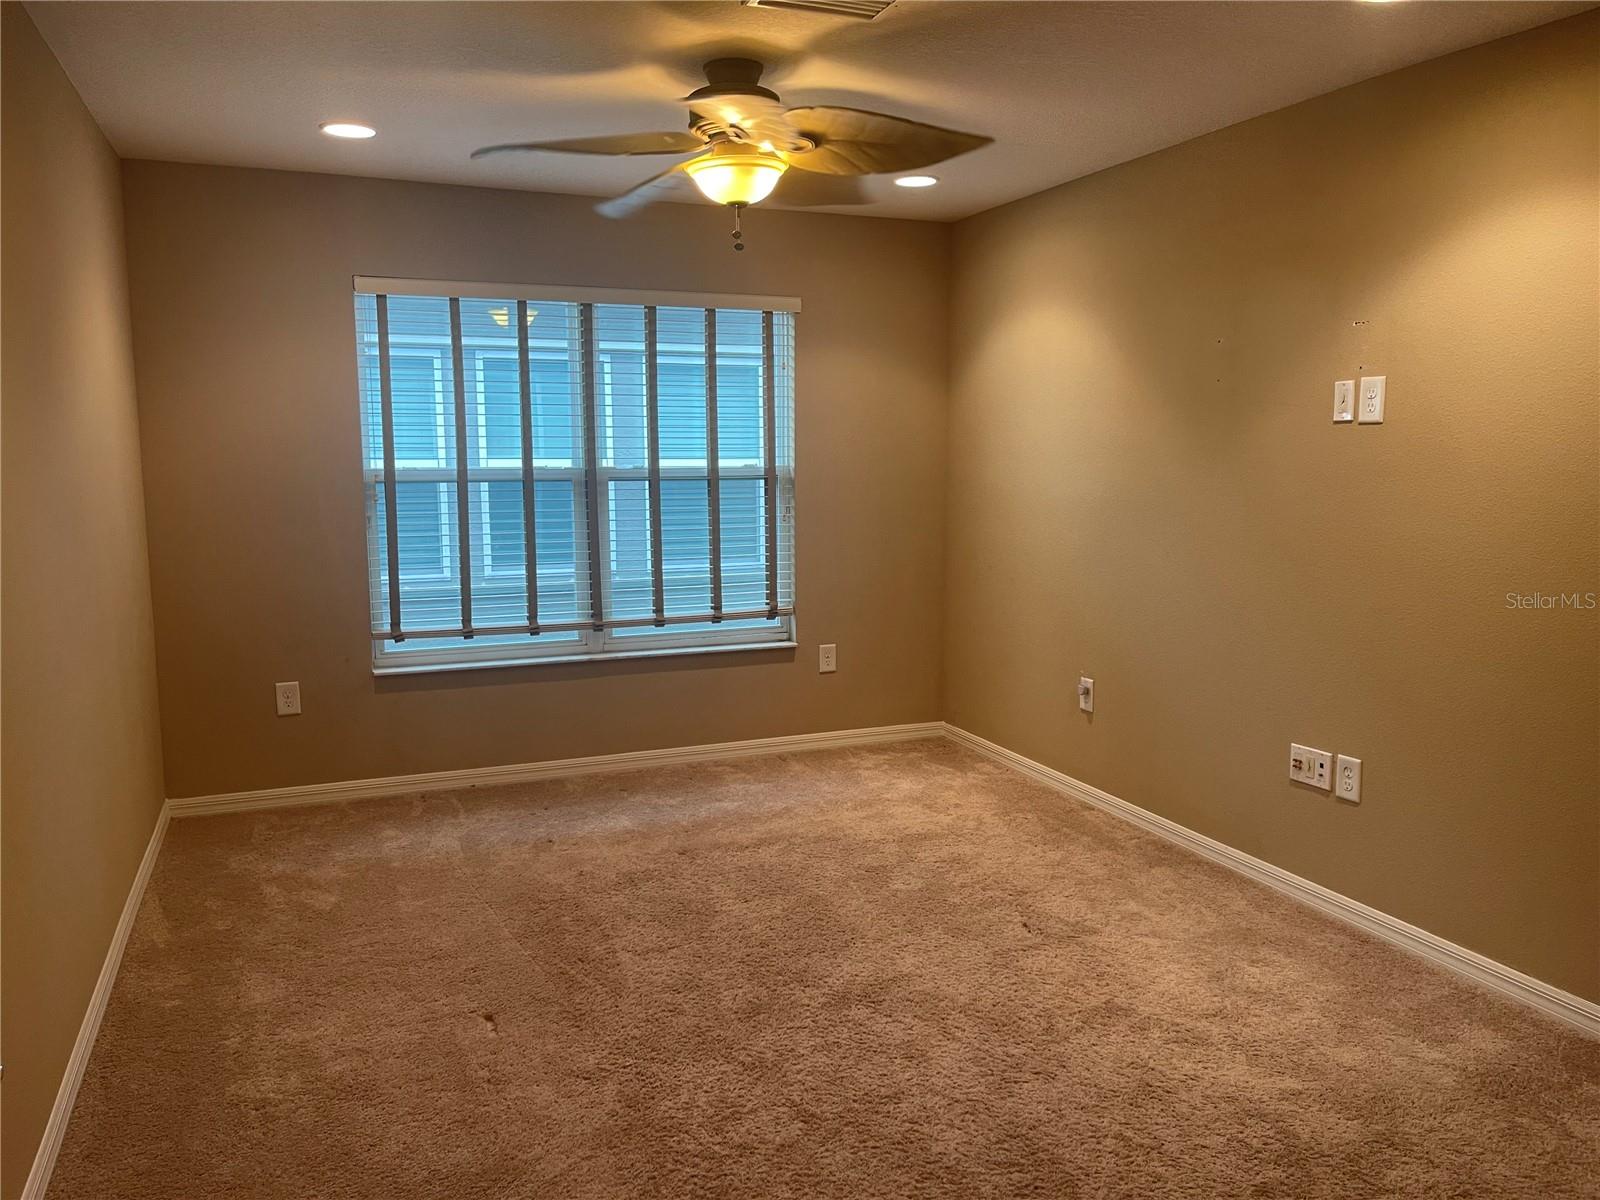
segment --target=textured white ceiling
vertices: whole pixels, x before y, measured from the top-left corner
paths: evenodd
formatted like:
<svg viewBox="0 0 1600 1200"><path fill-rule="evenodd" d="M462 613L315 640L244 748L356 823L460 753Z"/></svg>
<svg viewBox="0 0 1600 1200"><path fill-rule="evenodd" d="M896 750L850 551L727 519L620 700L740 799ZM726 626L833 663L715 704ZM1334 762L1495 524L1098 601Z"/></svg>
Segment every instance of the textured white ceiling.
<svg viewBox="0 0 1600 1200"><path fill-rule="evenodd" d="M944 220L958 218L1341 86L1592 7L1586 2L1333 2L1027 3L903 0L874 22L743 7L735 0L562 3L89 3L42 0L26 7L118 152L127 157L280 168L605 196L623 190L673 160L531 155L469 161L469 151L486 143L682 127L686 117L672 101L699 84L698 64L708 57L738 52L770 63L766 80L788 103L860 106L990 135L995 144L937 168L941 186L913 192L873 179L871 214ZM319 121L356 119L378 127L377 139L347 144L318 134Z"/></svg>

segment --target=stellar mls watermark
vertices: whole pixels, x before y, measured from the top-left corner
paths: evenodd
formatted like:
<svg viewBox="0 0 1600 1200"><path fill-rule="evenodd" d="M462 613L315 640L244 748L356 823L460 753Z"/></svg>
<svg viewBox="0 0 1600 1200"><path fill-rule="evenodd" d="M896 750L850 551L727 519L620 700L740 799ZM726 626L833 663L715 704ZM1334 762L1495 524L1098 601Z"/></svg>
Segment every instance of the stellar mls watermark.
<svg viewBox="0 0 1600 1200"><path fill-rule="evenodd" d="M1537 591L1529 593L1509 592L1505 594L1505 607L1509 609L1577 610L1593 610L1600 604L1600 595L1595 592L1565 592L1549 593Z"/></svg>

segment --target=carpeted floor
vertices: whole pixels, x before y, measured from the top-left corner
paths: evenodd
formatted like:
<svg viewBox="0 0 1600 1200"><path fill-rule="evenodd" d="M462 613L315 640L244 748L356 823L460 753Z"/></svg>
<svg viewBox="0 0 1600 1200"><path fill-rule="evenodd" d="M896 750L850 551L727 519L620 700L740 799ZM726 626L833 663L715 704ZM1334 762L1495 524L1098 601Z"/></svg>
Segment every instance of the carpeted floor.
<svg viewBox="0 0 1600 1200"><path fill-rule="evenodd" d="M1600 1194L1600 1046L946 742L922 742L174 823L135 929L48 1195L54 1200L742 1197L1593 1197Z"/></svg>

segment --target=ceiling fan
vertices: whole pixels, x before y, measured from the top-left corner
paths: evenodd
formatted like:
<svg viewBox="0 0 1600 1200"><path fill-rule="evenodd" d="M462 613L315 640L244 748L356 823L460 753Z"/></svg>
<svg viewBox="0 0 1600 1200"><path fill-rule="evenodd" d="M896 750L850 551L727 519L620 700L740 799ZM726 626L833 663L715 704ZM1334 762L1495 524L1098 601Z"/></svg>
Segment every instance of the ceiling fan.
<svg viewBox="0 0 1600 1200"><path fill-rule="evenodd" d="M741 250L736 216L745 206L763 201L783 182L779 198L786 203L808 206L862 203L866 198L856 180L861 176L900 172L927 167L989 143L993 139L865 110L824 106L785 108L777 94L759 83L765 65L746 58L718 58L703 64L707 83L679 101L690 112L687 131L639 133L486 146L473 151L472 158L512 151L536 151L604 155L693 155L620 195L599 203L596 210L608 217L626 217L680 187L685 177L714 203L732 206L736 215L735 244Z"/></svg>

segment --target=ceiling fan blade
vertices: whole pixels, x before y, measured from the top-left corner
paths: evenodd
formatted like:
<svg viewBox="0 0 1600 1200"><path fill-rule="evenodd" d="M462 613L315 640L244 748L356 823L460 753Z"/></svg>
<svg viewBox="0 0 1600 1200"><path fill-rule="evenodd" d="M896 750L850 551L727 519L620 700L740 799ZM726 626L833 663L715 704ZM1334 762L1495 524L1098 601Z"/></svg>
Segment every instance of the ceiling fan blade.
<svg viewBox="0 0 1600 1200"><path fill-rule="evenodd" d="M702 138L689 131L623 134L549 141L491 145L474 150L470 156L474 159L497 153L517 151L534 151L605 155L687 154L702 149L705 144Z"/></svg>
<svg viewBox="0 0 1600 1200"><path fill-rule="evenodd" d="M613 219L627 217L676 190L686 177L680 163L645 181L619 196L602 201L595 206L597 213Z"/></svg>
<svg viewBox="0 0 1600 1200"><path fill-rule="evenodd" d="M789 110L788 119L801 134L817 143L815 149L785 156L792 166L803 170L833 175L886 174L927 167L993 142L989 137L952 130L866 110L822 106Z"/></svg>
<svg viewBox="0 0 1600 1200"><path fill-rule="evenodd" d="M782 205L796 207L819 207L841 205L855 205L869 203L870 199L857 177L795 171L786 173L778 185L773 198Z"/></svg>

